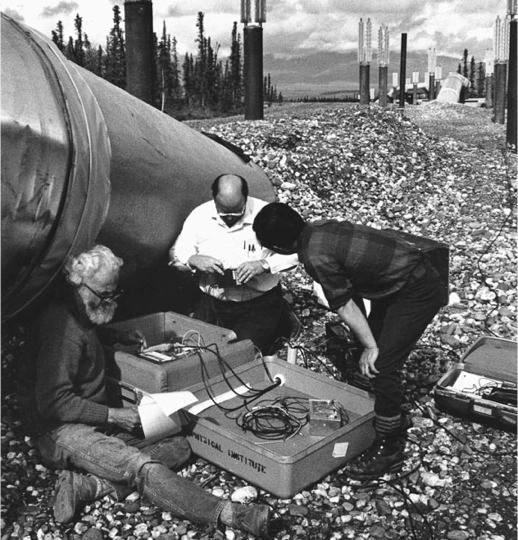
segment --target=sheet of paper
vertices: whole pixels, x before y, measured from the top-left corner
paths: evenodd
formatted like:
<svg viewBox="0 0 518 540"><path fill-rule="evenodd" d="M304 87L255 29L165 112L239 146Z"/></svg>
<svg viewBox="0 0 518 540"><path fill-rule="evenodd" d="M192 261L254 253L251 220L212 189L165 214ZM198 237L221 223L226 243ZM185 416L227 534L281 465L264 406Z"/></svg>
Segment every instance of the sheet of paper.
<svg viewBox="0 0 518 540"><path fill-rule="evenodd" d="M218 404L233 398L237 394L245 396L248 391L250 387L243 384L242 386L219 395L214 398L214 401ZM206 409L214 405L214 402L210 399L209 399L195 405L188 410L191 414L197 415Z"/></svg>
<svg viewBox="0 0 518 540"><path fill-rule="evenodd" d="M150 394L144 395L138 408L138 410L144 435L147 440L157 439L177 433L181 430L181 422L179 417L177 411L188 406L197 401L197 398L190 392L183 391L177 392Z"/></svg>
<svg viewBox="0 0 518 540"><path fill-rule="evenodd" d="M473 393L478 392L481 388L489 386L501 386L502 382L487 377L463 371L461 371L454 383L449 387L458 392L467 393Z"/></svg>

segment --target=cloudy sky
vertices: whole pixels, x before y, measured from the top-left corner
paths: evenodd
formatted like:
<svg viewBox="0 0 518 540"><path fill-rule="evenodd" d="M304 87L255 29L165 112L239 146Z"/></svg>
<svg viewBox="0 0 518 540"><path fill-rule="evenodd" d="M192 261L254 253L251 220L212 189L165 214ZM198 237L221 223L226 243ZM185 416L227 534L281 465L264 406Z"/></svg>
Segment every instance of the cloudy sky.
<svg viewBox="0 0 518 540"><path fill-rule="evenodd" d="M493 24L497 15L505 16L507 0L268 0L267 21L264 27L264 52L285 56L303 56L318 51L330 51L343 52L357 47L359 17L371 19L375 36L380 23L388 24L391 37L391 49L398 50L401 32L408 33L408 49L424 51L434 46L438 54L460 57L464 48L478 58L483 58L485 49L492 46ZM4 0L1 5L4 12L49 36L59 19L64 23L65 38L74 33L73 19L78 12L83 18L83 28L93 43L104 45L106 36L112 24L112 7L117 4L123 9L124 0ZM239 20L240 0L153 0L154 30L160 34L164 20L168 32L177 38L179 54L194 49L196 12L204 11L206 34L221 45L220 54L227 55L232 23Z"/></svg>

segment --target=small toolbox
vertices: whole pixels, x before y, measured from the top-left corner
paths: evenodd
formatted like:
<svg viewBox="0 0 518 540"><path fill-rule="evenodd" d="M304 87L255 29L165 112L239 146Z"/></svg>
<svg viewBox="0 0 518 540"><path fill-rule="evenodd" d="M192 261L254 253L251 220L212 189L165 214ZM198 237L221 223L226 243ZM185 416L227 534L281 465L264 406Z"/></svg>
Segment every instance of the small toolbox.
<svg viewBox="0 0 518 540"><path fill-rule="evenodd" d="M107 366L107 374L111 392L120 394L112 397L116 402L133 403L138 400L139 392L157 393L181 390L202 380L219 374L227 370L228 366L235 367L255 359L255 347L251 340L231 341L236 335L230 330L210 324L173 312L161 312L107 325L108 331L122 332L130 330L139 330L145 337L149 353L140 354L137 346L129 348L114 346L105 346ZM184 348L179 355L171 355L170 361L158 352L152 352L153 346L169 342L173 346L175 342L195 345L192 349ZM204 349L195 346L203 343Z"/></svg>
<svg viewBox="0 0 518 540"><path fill-rule="evenodd" d="M517 343L513 341L494 337L482 336L466 351L461 362L443 376L438 382L434 390L434 399L438 408L453 415L464 417L474 421L508 429L515 430L517 423L517 409L516 405L517 385Z"/></svg>

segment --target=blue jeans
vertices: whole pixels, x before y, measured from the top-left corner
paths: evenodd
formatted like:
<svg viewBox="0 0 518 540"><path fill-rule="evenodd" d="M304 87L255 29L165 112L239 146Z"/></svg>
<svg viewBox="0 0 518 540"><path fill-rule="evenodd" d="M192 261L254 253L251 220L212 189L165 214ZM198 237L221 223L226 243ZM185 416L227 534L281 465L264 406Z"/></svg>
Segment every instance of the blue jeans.
<svg viewBox="0 0 518 540"><path fill-rule="evenodd" d="M411 276L405 287L390 297L372 301L368 322L379 349L379 356L375 364L380 373L372 380L375 397L374 411L378 416L392 417L400 414L403 397L403 391L401 379L401 370L406 359L418 340L442 305L441 296L442 284L437 273L428 261L424 261L419 277Z"/></svg>
<svg viewBox="0 0 518 540"><path fill-rule="evenodd" d="M216 524L220 513L226 501L211 494L190 481L179 476L169 468L181 465L190 454L190 449L186 440L182 437L171 437L150 445L126 433L122 433L118 436L105 433L99 428L83 424L65 424L37 438L36 443L45 464L60 469L78 468L101 479L102 485L109 488L99 495L108 494L108 490L119 498L127 495L135 488L151 502L165 511L169 511L178 517L203 524Z"/></svg>

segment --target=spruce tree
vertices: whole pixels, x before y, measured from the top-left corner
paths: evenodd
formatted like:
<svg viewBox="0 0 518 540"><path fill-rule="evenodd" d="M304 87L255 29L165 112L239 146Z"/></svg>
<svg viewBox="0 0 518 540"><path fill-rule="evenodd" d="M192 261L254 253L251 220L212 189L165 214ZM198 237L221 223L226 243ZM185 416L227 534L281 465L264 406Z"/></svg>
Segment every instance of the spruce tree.
<svg viewBox="0 0 518 540"><path fill-rule="evenodd" d="M176 101L180 100L181 96L181 89L179 73L179 69L177 47L177 41L175 37L173 37L170 43L171 72L171 92L172 98Z"/></svg>
<svg viewBox="0 0 518 540"><path fill-rule="evenodd" d="M241 105L242 95L242 77L241 54L240 36L237 31L237 24L234 20L231 35L230 68L229 79L232 102L234 107L238 107Z"/></svg>
<svg viewBox="0 0 518 540"><path fill-rule="evenodd" d="M469 78L468 65L468 50L466 49L464 49L463 54L462 75L467 78Z"/></svg>
<svg viewBox="0 0 518 540"><path fill-rule="evenodd" d="M119 6L115 5L113 8L113 26L107 38L105 61L105 79L122 88L126 88L126 73L125 50L125 45L123 33L121 26L121 18Z"/></svg>
<svg viewBox="0 0 518 540"><path fill-rule="evenodd" d="M85 65L85 56L83 35L82 28L82 18L77 14L74 20L74 24L76 31L77 36L74 42L74 53L75 61L78 65L83 66Z"/></svg>
<svg viewBox="0 0 518 540"><path fill-rule="evenodd" d="M62 53L65 49L65 47L63 35L63 26L62 21L58 21L56 26L56 30L51 32L52 40L57 46Z"/></svg>
<svg viewBox="0 0 518 540"><path fill-rule="evenodd" d="M97 50L93 49L86 33L84 35L84 67L97 75L101 75L99 68L98 61L98 57Z"/></svg>
<svg viewBox="0 0 518 540"><path fill-rule="evenodd" d="M71 35L69 38L66 46L64 50L64 54L67 59L75 62L75 54L74 41Z"/></svg>
<svg viewBox="0 0 518 540"><path fill-rule="evenodd" d="M195 40L198 45L198 52L194 68L194 79L193 84L195 91L195 98L201 107L205 107L207 97L206 93L207 45L207 41L204 35L204 15L202 11L198 12L196 26L198 29L198 34L196 40Z"/></svg>
<svg viewBox="0 0 518 540"><path fill-rule="evenodd" d="M165 21L163 21L162 35L159 44L158 42L157 74L157 78L160 97L160 108L163 112L171 96L171 69L170 48L169 50L170 41L167 34Z"/></svg>
<svg viewBox="0 0 518 540"><path fill-rule="evenodd" d="M470 61L469 78L470 83L469 92L472 97L476 94L475 80L476 74L476 67L475 60L474 56L472 56Z"/></svg>
<svg viewBox="0 0 518 540"><path fill-rule="evenodd" d="M485 80L486 76L485 71L485 66L483 62L478 62L477 76L476 81L477 97L485 97Z"/></svg>

